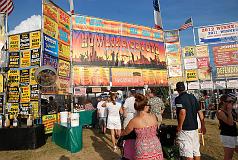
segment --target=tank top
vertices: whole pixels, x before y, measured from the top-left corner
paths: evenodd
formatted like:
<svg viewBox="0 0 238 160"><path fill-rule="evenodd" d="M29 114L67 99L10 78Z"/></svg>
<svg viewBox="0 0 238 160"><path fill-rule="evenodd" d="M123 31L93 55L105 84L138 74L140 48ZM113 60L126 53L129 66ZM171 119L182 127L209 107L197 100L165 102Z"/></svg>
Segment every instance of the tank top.
<svg viewBox="0 0 238 160"><path fill-rule="evenodd" d="M234 122L232 126L229 125L224 122L223 121L219 119L219 123L220 125L219 129L221 130L220 135L231 136L238 136L237 127L236 128L236 123ZM225 112L221 110L221 111L225 113L226 117L227 116L229 115Z"/></svg>

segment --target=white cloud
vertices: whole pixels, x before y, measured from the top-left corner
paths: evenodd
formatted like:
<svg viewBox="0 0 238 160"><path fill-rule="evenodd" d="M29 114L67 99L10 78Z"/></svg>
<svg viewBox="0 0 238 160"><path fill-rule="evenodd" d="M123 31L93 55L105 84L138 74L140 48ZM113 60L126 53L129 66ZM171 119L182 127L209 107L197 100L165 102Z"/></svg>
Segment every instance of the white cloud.
<svg viewBox="0 0 238 160"><path fill-rule="evenodd" d="M39 15L32 15L31 17L27 19L22 21L19 25L14 28L15 29L9 32L10 34L14 34L26 32L37 30L41 29L41 16Z"/></svg>

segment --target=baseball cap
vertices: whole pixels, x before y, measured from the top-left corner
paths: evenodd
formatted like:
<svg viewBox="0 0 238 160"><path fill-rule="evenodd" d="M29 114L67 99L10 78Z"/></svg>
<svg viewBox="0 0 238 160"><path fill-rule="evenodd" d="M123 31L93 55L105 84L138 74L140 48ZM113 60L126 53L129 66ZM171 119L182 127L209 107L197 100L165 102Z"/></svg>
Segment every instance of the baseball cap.
<svg viewBox="0 0 238 160"><path fill-rule="evenodd" d="M227 96L233 99L231 100L234 102L238 101L237 100L237 94L235 93L228 93Z"/></svg>
<svg viewBox="0 0 238 160"><path fill-rule="evenodd" d="M184 82L177 82L176 86L176 90L179 91L184 91L185 89L185 87Z"/></svg>

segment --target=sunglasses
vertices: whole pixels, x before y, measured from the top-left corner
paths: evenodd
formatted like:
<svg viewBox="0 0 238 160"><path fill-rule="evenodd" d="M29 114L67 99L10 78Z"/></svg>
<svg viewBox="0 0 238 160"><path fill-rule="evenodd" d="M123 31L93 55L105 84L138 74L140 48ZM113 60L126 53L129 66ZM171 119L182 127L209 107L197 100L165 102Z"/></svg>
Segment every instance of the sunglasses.
<svg viewBox="0 0 238 160"><path fill-rule="evenodd" d="M232 100L227 100L223 102L230 103L234 103L234 101Z"/></svg>

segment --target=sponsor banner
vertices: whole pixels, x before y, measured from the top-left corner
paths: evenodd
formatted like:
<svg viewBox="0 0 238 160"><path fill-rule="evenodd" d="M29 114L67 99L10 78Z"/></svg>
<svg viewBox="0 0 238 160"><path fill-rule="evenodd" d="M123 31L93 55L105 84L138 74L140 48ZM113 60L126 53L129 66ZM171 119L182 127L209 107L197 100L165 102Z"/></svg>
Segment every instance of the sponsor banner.
<svg viewBox="0 0 238 160"><path fill-rule="evenodd" d="M96 87L98 88L93 87L92 89L92 93L101 93L101 91L102 91L100 87Z"/></svg>
<svg viewBox="0 0 238 160"><path fill-rule="evenodd" d="M214 62L216 66L233 65L238 65L238 44L228 44L230 45L225 45L217 46L213 47L214 61Z"/></svg>
<svg viewBox="0 0 238 160"><path fill-rule="evenodd" d="M220 66L222 67L218 67L217 66L216 71L217 78L234 77L238 77L238 66Z"/></svg>
<svg viewBox="0 0 238 160"><path fill-rule="evenodd" d="M217 89L226 89L226 81L216 81L214 84L214 88Z"/></svg>
<svg viewBox="0 0 238 160"><path fill-rule="evenodd" d="M84 67L74 66L73 70L74 80L74 85L77 86L108 86L110 85L109 72L109 68L95 67Z"/></svg>
<svg viewBox="0 0 238 160"><path fill-rule="evenodd" d="M70 78L67 78L59 76L57 80L58 94L68 94L69 93L70 85Z"/></svg>
<svg viewBox="0 0 238 160"><path fill-rule="evenodd" d="M38 85L31 85L30 88L30 93L31 91L30 96L30 101L38 101L39 99L39 90Z"/></svg>
<svg viewBox="0 0 238 160"><path fill-rule="evenodd" d="M187 70L185 71L186 81L197 81L198 79L198 77L197 70Z"/></svg>
<svg viewBox="0 0 238 160"><path fill-rule="evenodd" d="M30 85L36 85L37 83L35 79L35 72L37 68L31 68L30 71Z"/></svg>
<svg viewBox="0 0 238 160"><path fill-rule="evenodd" d="M62 59L70 61L70 46L68 45L66 45L59 41L58 44L59 58Z"/></svg>
<svg viewBox="0 0 238 160"><path fill-rule="evenodd" d="M197 59L197 64L198 68L209 67L210 66L209 62L209 58L207 57L200 57L198 58Z"/></svg>
<svg viewBox="0 0 238 160"><path fill-rule="evenodd" d="M31 52L31 66L40 66L40 49L32 49Z"/></svg>
<svg viewBox="0 0 238 160"><path fill-rule="evenodd" d="M43 17L44 19L44 33L53 38L56 39L58 38L58 24L56 22L44 15Z"/></svg>
<svg viewBox="0 0 238 160"><path fill-rule="evenodd" d="M8 113L10 117L10 119L13 119L15 114L17 117L19 110L19 104L17 103L8 103L8 109L9 107Z"/></svg>
<svg viewBox="0 0 238 160"><path fill-rule="evenodd" d="M34 117L34 119L40 118L39 117L39 105L37 101L33 101L35 102L30 102L30 104L31 104Z"/></svg>
<svg viewBox="0 0 238 160"><path fill-rule="evenodd" d="M43 55L43 66L46 65L51 66L57 70L58 66L58 58L47 54L45 52Z"/></svg>
<svg viewBox="0 0 238 160"><path fill-rule="evenodd" d="M29 115L30 113L29 114L30 109L29 111L30 105L29 103L21 103L20 105L21 115Z"/></svg>
<svg viewBox="0 0 238 160"><path fill-rule="evenodd" d="M57 8L53 3L47 2L48 3L44 3L43 6L43 14L48 17L52 19L53 21L58 22L58 12Z"/></svg>
<svg viewBox="0 0 238 160"><path fill-rule="evenodd" d="M20 34L20 50L25 50L30 48L30 33L24 33Z"/></svg>
<svg viewBox="0 0 238 160"><path fill-rule="evenodd" d="M169 77L181 77L182 75L182 66L180 65L172 65L168 66L169 73Z"/></svg>
<svg viewBox="0 0 238 160"><path fill-rule="evenodd" d="M0 93L4 92L4 81L3 76L4 75L0 74Z"/></svg>
<svg viewBox="0 0 238 160"><path fill-rule="evenodd" d="M4 95L0 95L0 114L3 114L3 109L4 99Z"/></svg>
<svg viewBox="0 0 238 160"><path fill-rule="evenodd" d="M167 43L175 42L179 42L179 31L177 30L171 30L169 31L165 31L164 34L164 41Z"/></svg>
<svg viewBox="0 0 238 160"><path fill-rule="evenodd" d="M171 53L167 54L167 65L173 65L180 64L181 66L181 54L179 53Z"/></svg>
<svg viewBox="0 0 238 160"><path fill-rule="evenodd" d="M166 53L179 53L180 51L180 44L178 43L166 43Z"/></svg>
<svg viewBox="0 0 238 160"><path fill-rule="evenodd" d="M193 46L187 46L182 49L183 57L187 58L190 57L195 57L195 47Z"/></svg>
<svg viewBox="0 0 238 160"><path fill-rule="evenodd" d="M70 77L70 62L59 59L59 60L58 75L61 76L66 77Z"/></svg>
<svg viewBox="0 0 238 160"><path fill-rule="evenodd" d="M20 71L18 70L9 70L8 73L8 86L19 86L20 75Z"/></svg>
<svg viewBox="0 0 238 160"><path fill-rule="evenodd" d="M188 85L188 90L196 90L200 89L200 83L198 82L189 82Z"/></svg>
<svg viewBox="0 0 238 160"><path fill-rule="evenodd" d="M11 68L19 68L20 64L20 53L18 52L10 52L9 55L9 62L8 67Z"/></svg>
<svg viewBox="0 0 238 160"><path fill-rule="evenodd" d="M77 96L86 96L87 95L86 88L78 87L74 87L74 95Z"/></svg>
<svg viewBox="0 0 238 160"><path fill-rule="evenodd" d="M24 69L20 70L20 86L28 86L30 83L30 69Z"/></svg>
<svg viewBox="0 0 238 160"><path fill-rule="evenodd" d="M222 24L210 26L199 27L198 30L199 43L202 44L216 43L233 42L238 40L238 22L230 22L232 23Z"/></svg>
<svg viewBox="0 0 238 160"><path fill-rule="evenodd" d="M9 36L9 52L19 51L20 49L20 35L11 35L13 36Z"/></svg>
<svg viewBox="0 0 238 160"><path fill-rule="evenodd" d="M30 101L30 94L31 96L30 90L30 86L24 86L20 87L21 94L20 95L20 102L22 103L26 103Z"/></svg>
<svg viewBox="0 0 238 160"><path fill-rule="evenodd" d="M18 103L20 99L19 98L20 94L19 96L20 91L19 93L19 87L17 86L11 86L9 87L8 88L8 102L11 103Z"/></svg>
<svg viewBox="0 0 238 160"><path fill-rule="evenodd" d="M31 50L22 50L24 51L20 51L20 58L21 56L20 61L20 67L23 68L29 67L31 64Z"/></svg>
<svg viewBox="0 0 238 160"><path fill-rule="evenodd" d="M36 31L34 32L30 32L30 49L40 48L41 44L41 32L40 31Z"/></svg>
<svg viewBox="0 0 238 160"><path fill-rule="evenodd" d="M202 81L204 82L200 82L200 85L201 89L213 89L213 82L211 81Z"/></svg>
<svg viewBox="0 0 238 160"><path fill-rule="evenodd" d="M238 80L227 80L227 88L234 89L238 89Z"/></svg>
<svg viewBox="0 0 238 160"><path fill-rule="evenodd" d="M43 115L42 118L42 124L44 124L45 132L45 134L48 134L53 132L53 127L55 122L56 124L57 120L58 118L59 120L59 113L58 115L56 114L53 114L49 115Z"/></svg>
<svg viewBox="0 0 238 160"><path fill-rule="evenodd" d="M72 22L73 30L77 30L93 32L109 34L114 35L119 35L129 37L139 38L163 42L163 31L143 26L139 26L137 25L120 22L119 22L92 17L84 16L77 16L77 15L72 17Z"/></svg>
<svg viewBox="0 0 238 160"><path fill-rule="evenodd" d="M198 69L198 74L199 80L210 80L211 78L211 73L209 72L209 68L205 67Z"/></svg>
<svg viewBox="0 0 238 160"><path fill-rule="evenodd" d="M143 66L164 69L166 68L164 43L160 42L146 40L142 39L138 39L126 37L122 37L118 36L95 33L79 31L73 31L73 63L80 65L93 65L120 66L125 66L127 65L136 67L141 67Z"/></svg>
<svg viewBox="0 0 238 160"><path fill-rule="evenodd" d="M58 40L65 43L65 44L69 45L70 43L70 30L66 28L61 24L59 24L58 27L59 32L58 35Z"/></svg>
<svg viewBox="0 0 238 160"><path fill-rule="evenodd" d="M121 68L111 68L112 76L112 86L144 86L143 78L142 74L142 70L140 69Z"/></svg>
<svg viewBox="0 0 238 160"><path fill-rule="evenodd" d="M63 26L64 24L64 27L68 30L70 30L70 15L68 14L60 8L58 8L58 13L59 17L58 15L59 21Z"/></svg>
<svg viewBox="0 0 238 160"><path fill-rule="evenodd" d="M55 39L44 34L43 37L44 35L44 52L48 54L53 56L58 57L58 40Z"/></svg>
<svg viewBox="0 0 238 160"><path fill-rule="evenodd" d="M184 61L184 66L186 70L193 69L197 69L197 59L195 58L185 58Z"/></svg>
<svg viewBox="0 0 238 160"><path fill-rule="evenodd" d="M199 57L209 57L208 46L206 45L200 45L195 47L196 51L196 56Z"/></svg>

